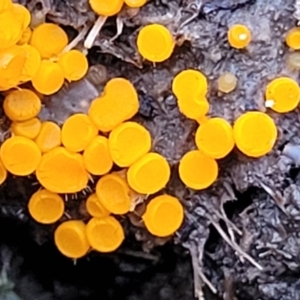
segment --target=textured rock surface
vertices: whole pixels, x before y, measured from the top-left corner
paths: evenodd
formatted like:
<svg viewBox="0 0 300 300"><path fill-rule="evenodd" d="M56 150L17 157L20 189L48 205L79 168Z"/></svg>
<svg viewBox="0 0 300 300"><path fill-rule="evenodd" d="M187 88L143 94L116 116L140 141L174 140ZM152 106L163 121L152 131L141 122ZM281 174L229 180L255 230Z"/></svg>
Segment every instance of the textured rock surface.
<svg viewBox="0 0 300 300"><path fill-rule="evenodd" d="M116 32L116 19L109 19L101 32L88 56L95 69L81 82L68 85L56 95L45 98L41 118L61 123L73 112L86 112L90 101L100 93L107 79L117 76L123 76L131 80L138 90L140 98L140 112L135 118L150 130L153 137L153 150L163 154L172 166L172 178L166 190L181 199L186 209L186 220L181 230L176 234L175 242L184 246L190 252L192 259L188 258L183 250L176 254L169 243L158 250L154 245L163 245L166 241L150 237L144 230L127 224L128 241L120 251L107 258L92 256L80 263L77 269L63 259L67 271L60 278L59 273L60 263L50 267L46 262L44 272L52 272L45 284L33 270L26 269L25 275L13 273L20 267L12 264L8 272L17 284L23 277L37 287L39 293L46 293L45 299L75 299L80 285L81 299L96 299L103 292L101 299L193 299L193 284L198 298L232 300L236 299L287 300L300 299L299 261L300 192L297 162L281 154L285 144L300 145L300 126L299 109L287 114L280 115L267 110L278 126L279 137L273 152L259 159L249 159L235 150L230 156L219 162L220 175L216 184L206 191L194 192L185 188L178 179L177 166L182 155L195 147L193 139L197 124L181 115L170 87L174 75L184 68L199 68L209 79L210 116L220 116L232 123L243 112L251 110L266 111L264 104L264 91L268 82L278 76L289 76L299 82L299 72L288 63L289 51L284 42L285 32L296 24L300 9L300 1L286 0L156 0L152 0L139 11L125 10L118 16L118 21L124 23L123 33L115 40L111 41ZM36 247L42 247L51 258L62 261L51 247L52 232L53 228L35 225L28 217L26 206L29 196L38 186L32 186L34 179L11 178L1 189L0 202L3 215L28 225L29 238ZM96 17L88 8L87 0L76 1L66 0L21 0L20 3L27 4L32 11L46 15L51 20L65 26L72 37L92 24ZM141 60L136 51L135 38L140 27L151 22L158 22L167 26L176 38L178 46L170 60L156 66ZM251 29L253 38L248 48L240 51L230 48L227 42L227 30L233 23L243 23ZM99 284L79 283L83 272L95 272L103 267L113 270L103 285L110 286L104 291L97 290ZM231 72L238 78L237 87L232 93L223 94L218 91L217 80L223 72ZM85 217L79 208L84 195L78 195L78 199L68 200L67 213L73 217ZM162 270L158 267L167 263L173 266ZM17 252L17 256L29 259L23 252ZM13 251L18 247L9 245L7 251ZM88 259L97 262L92 268ZM169 255L174 255L174 260L168 260ZM25 300L24 292L17 288ZM73 271L77 273L66 280Z"/></svg>

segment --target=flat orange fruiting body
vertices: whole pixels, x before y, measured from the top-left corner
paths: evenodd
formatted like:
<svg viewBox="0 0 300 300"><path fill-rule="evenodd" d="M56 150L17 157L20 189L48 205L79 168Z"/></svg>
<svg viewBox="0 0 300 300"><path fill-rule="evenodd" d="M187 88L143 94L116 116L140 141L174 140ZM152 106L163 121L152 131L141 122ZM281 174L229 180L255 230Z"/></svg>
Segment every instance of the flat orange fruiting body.
<svg viewBox="0 0 300 300"><path fill-rule="evenodd" d="M126 0L124 1L127 6L133 8L139 8L145 5L146 4L148 0Z"/></svg>
<svg viewBox="0 0 300 300"><path fill-rule="evenodd" d="M58 147L48 152L43 155L40 163L36 171L37 178L41 185L45 188L55 193L74 193L78 192L82 190L86 187L88 183L89 175L84 166L82 156L79 154L71 152L66 149L62 147Z"/></svg>
<svg viewBox="0 0 300 300"><path fill-rule="evenodd" d="M41 151L33 141L24 137L18 136L14 136L4 141L0 149L0 156L3 164L7 170L11 173L15 175L22 176L26 176L32 174L37 168L41 160Z"/></svg>
<svg viewBox="0 0 300 300"><path fill-rule="evenodd" d="M15 121L25 121L36 117L39 113L41 109L41 101L39 97L32 91L28 89L18 89L20 90L15 90L9 93L5 98L3 104L4 111L10 120Z"/></svg>
<svg viewBox="0 0 300 300"><path fill-rule="evenodd" d="M108 216L110 215L110 211L107 210L100 201L97 196L96 193L93 193L87 198L86 203L86 208L88 213L93 217L99 218L103 218Z"/></svg>
<svg viewBox="0 0 300 300"><path fill-rule="evenodd" d="M120 125L111 131L109 138L109 148L111 156L113 160L118 166L123 167L127 167L131 165L145 154L150 151L151 147L151 136L148 130L141 125L135 122L125 122Z"/></svg>
<svg viewBox="0 0 300 300"><path fill-rule="evenodd" d="M7 177L7 171L3 164L1 160L0 161L0 185L2 185L5 181Z"/></svg>
<svg viewBox="0 0 300 300"><path fill-rule="evenodd" d="M112 16L117 14L121 11L124 1L125 0L89 0L90 5L93 11L102 16L108 16L106 17Z"/></svg>
<svg viewBox="0 0 300 300"><path fill-rule="evenodd" d="M88 113L90 118L100 131L104 132L108 132L115 128L123 122L131 118L138 112L139 106L139 102L137 93L134 87L131 82L123 78L114 78L106 83L103 94L92 102Z"/></svg>
<svg viewBox="0 0 300 300"><path fill-rule="evenodd" d="M15 45L21 37L22 35L23 29L22 25L15 16L12 10L8 10L0 14L0 33L1 31L0 40L0 50L6 49Z"/></svg>
<svg viewBox="0 0 300 300"><path fill-rule="evenodd" d="M300 48L300 28L296 27L295 27L291 29L287 32L286 38L286 42L289 48L293 49L294 50L299 50Z"/></svg>
<svg viewBox="0 0 300 300"><path fill-rule="evenodd" d="M193 150L186 153L182 158L179 165L179 176L182 181L186 186L195 190L200 190L205 189L212 185L217 179L218 175L218 167L217 163L214 159L207 156L198 150Z"/></svg>
<svg viewBox="0 0 300 300"><path fill-rule="evenodd" d="M235 142L239 150L248 156L253 157L259 157L265 155L271 151L276 141L277 137L277 129L276 125L271 117L264 113L251 111L246 113L242 115L236 120L233 128L234 134Z"/></svg>
<svg viewBox="0 0 300 300"><path fill-rule="evenodd" d="M140 31L137 38L137 46L138 50L142 57L152 62L162 62L168 59L172 54L175 46L175 42L172 35L168 29L164 26L159 24L151 24L143 27Z"/></svg>
<svg viewBox="0 0 300 300"><path fill-rule="evenodd" d="M208 83L206 78L200 71L192 69L188 69L180 72L174 77L172 84L172 90L175 96L179 99L186 98L192 95L201 98L205 97L207 93L208 89Z"/></svg>
<svg viewBox="0 0 300 300"><path fill-rule="evenodd" d="M85 149L83 154L84 164L89 173L96 175L103 175L109 172L113 165L113 161L109 150L108 141L107 137L101 136L96 136Z"/></svg>
<svg viewBox="0 0 300 300"><path fill-rule="evenodd" d="M88 116L84 114L74 114L65 121L62 128L62 142L65 147L69 150L75 152L80 152L84 150L94 138L98 135L98 131L95 125L93 124Z"/></svg>
<svg viewBox="0 0 300 300"><path fill-rule="evenodd" d="M68 37L64 30L56 24L50 23L43 23L34 29L32 33L30 44L38 50L40 54L43 59L48 59L56 56L67 46L68 42Z"/></svg>
<svg viewBox="0 0 300 300"><path fill-rule="evenodd" d="M202 119L209 111L209 104L206 98L206 96L208 89L208 85L206 77L199 71L191 69L187 69L182 71L176 75L172 83L172 90L177 99L178 106L181 113L187 117L198 121Z"/></svg>
<svg viewBox="0 0 300 300"><path fill-rule="evenodd" d="M44 224L51 224L57 222L62 216L64 212L64 202L62 198L57 194L44 189L39 190L32 195L29 201L28 206L29 212L33 219L38 222Z"/></svg>
<svg viewBox="0 0 300 300"><path fill-rule="evenodd" d="M26 52L19 46L16 45L11 47L4 50L0 50L0 90L7 90L11 88L15 87L20 83L22 71L26 61Z"/></svg>
<svg viewBox="0 0 300 300"><path fill-rule="evenodd" d="M266 89L266 93L265 95L266 101L272 101L271 109L279 113L286 113L291 111L295 109L299 105L300 97L300 89L298 83L294 80L288 77L280 77L275 79L269 83Z"/></svg>
<svg viewBox="0 0 300 300"><path fill-rule="evenodd" d="M39 133L36 138L35 141L37 145L43 153L54 149L55 148L59 147L61 144L61 130L59 126L55 123L50 121L46 121L41 124L41 128Z"/></svg>
<svg viewBox="0 0 300 300"><path fill-rule="evenodd" d="M81 51L77 50L70 50L59 57L58 63L61 67L64 73L64 77L69 81L77 81L83 78L86 74L88 70L88 61L86 57Z"/></svg>
<svg viewBox="0 0 300 300"><path fill-rule="evenodd" d="M116 173L111 173L113 174L108 174L101 177L97 183L96 188L96 193L99 200L106 209L111 212L115 214L126 214L130 209L132 202L131 195L131 191L125 179L120 176L120 175Z"/></svg>
<svg viewBox="0 0 300 300"><path fill-rule="evenodd" d="M247 26L240 24L234 24L228 31L228 41L229 43L233 48L240 49L244 48L248 46L251 40L251 32Z"/></svg>
<svg viewBox="0 0 300 300"><path fill-rule="evenodd" d="M83 221L75 220L71 220L62 223L57 227L54 234L54 238L55 244L58 249L61 253L67 257L71 258L76 259L80 258L86 255L90 248L86 235L86 226Z"/></svg>
<svg viewBox="0 0 300 300"><path fill-rule="evenodd" d="M31 20L31 15L29 10L23 5L16 3L14 3L12 9L13 14L15 19L20 23L23 32L30 24Z"/></svg>
<svg viewBox="0 0 300 300"><path fill-rule="evenodd" d="M58 92L63 85L64 81L64 75L63 71L59 65L57 63L46 60L42 60L40 64L38 71L32 79L32 84L35 89L40 93L46 95L50 95L55 93Z"/></svg>
<svg viewBox="0 0 300 300"><path fill-rule="evenodd" d="M179 200L172 196L164 194L154 198L149 202L147 206L146 211L142 217L146 227L148 231L152 234L156 236L163 237L170 236L179 229L183 221L184 217L184 211L182 206Z"/></svg>
<svg viewBox="0 0 300 300"><path fill-rule="evenodd" d="M233 135L233 131L232 127L225 119L219 118L211 118L199 126L196 133L195 137L195 141L198 149L206 155L210 157L215 159L219 159L223 158L229 154L233 149L235 144Z"/></svg>
<svg viewBox="0 0 300 300"><path fill-rule="evenodd" d="M200 123L203 118L209 111L210 106L209 103L206 98L199 97L191 95L189 96L180 98L177 102L178 106L180 112L188 118L195 120Z"/></svg>
<svg viewBox="0 0 300 300"><path fill-rule="evenodd" d="M35 76L39 69L41 62L41 58L39 52L32 46L27 44L23 44L25 45L20 46L25 52L26 58L25 63L22 69L21 76L20 80L23 82L30 81Z"/></svg>
<svg viewBox="0 0 300 300"><path fill-rule="evenodd" d="M127 174L127 178L129 186L134 190L139 193L144 194L153 194L165 187L169 180L170 176L170 167L167 161L164 157L157 153L148 153L141 158L129 167Z"/></svg>
<svg viewBox="0 0 300 300"><path fill-rule="evenodd" d="M24 45L29 43L30 39L31 39L32 31L30 27L27 27L24 31L23 29L22 36L21 35L20 39L17 44L20 45Z"/></svg>
<svg viewBox="0 0 300 300"><path fill-rule="evenodd" d="M1 0L0 3L0 13L2 13L8 10L11 10L13 8L13 4L12 0Z"/></svg>
<svg viewBox="0 0 300 300"><path fill-rule="evenodd" d="M26 121L20 122L12 122L11 127L10 127L13 134L17 136L22 136L31 139L35 139L39 133L40 132L42 123L41 122L38 118L33 118L31 119Z"/></svg>
<svg viewBox="0 0 300 300"><path fill-rule="evenodd" d="M114 251L119 248L125 238L124 231L119 221L112 216L108 216L104 218L92 218L86 226L86 235L89 243L92 248L97 251L106 253Z"/></svg>

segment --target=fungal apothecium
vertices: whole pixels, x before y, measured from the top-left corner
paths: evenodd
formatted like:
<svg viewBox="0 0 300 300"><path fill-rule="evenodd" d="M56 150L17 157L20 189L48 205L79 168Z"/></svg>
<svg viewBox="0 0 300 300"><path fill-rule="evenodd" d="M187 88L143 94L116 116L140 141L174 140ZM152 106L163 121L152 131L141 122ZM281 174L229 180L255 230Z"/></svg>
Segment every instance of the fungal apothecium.
<svg viewBox="0 0 300 300"><path fill-rule="evenodd" d="M177 198L162 192L169 180L171 173L169 164L163 156L152 151L150 131L131 119L139 110L138 94L130 81L124 78L112 78L107 82L101 95L92 101L87 114L73 114L61 126L51 121L42 121L38 118L42 105L40 97L32 90L24 88L12 89L29 80L39 94L50 95L58 91L66 81L76 81L84 77L88 70L88 61L81 51L68 48L68 36L60 26L50 23L43 23L35 28L29 28L31 15L24 6L5 0L0 3L0 30L4 33L0 38L0 91L6 91L3 107L5 114L11 121L11 136L2 143L0 150L0 184L4 183L8 173L18 176L35 175L42 187L31 196L28 203L29 213L35 221L45 224L59 223L64 213L65 206L62 194L77 193L86 188L91 174L98 177L95 190L86 200L86 210L91 217L87 224L79 220L61 221L54 233L55 244L61 253L76 260L91 251L110 252L116 250L124 240L125 234L119 216L134 210L137 195L149 195L142 219L145 227L151 234L160 237L171 236L181 225L184 218L183 206ZM187 69L179 72L173 80L172 87L180 112L188 118L195 120L199 125L195 135L196 150L188 151L181 159L178 166L180 179L187 187L197 190L206 189L216 181L218 176L218 160L227 156L235 147L249 157L258 157L268 154L273 148L277 138L276 124L268 114L256 111L247 112L238 117L233 126L221 117L209 117L208 82L205 75L198 70ZM176 41L168 28L160 24L149 24L139 30L137 38L137 48L142 58L155 63L163 62L172 55ZM268 83L265 92L265 106L279 113L287 113L299 106L300 90L296 81L288 77L277 77ZM90 0L91 7L100 16L106 17L118 14L125 5L135 9L146 4L146 0ZM228 44L238 51L245 51L252 40L251 30L244 24L233 24L228 31ZM219 75L218 88L221 93L231 93L237 85L237 78L233 73L227 72ZM286 34L286 44L293 50L300 49L299 28L293 28ZM123 171L112 171L114 164ZM160 193L153 198L151 194Z"/></svg>

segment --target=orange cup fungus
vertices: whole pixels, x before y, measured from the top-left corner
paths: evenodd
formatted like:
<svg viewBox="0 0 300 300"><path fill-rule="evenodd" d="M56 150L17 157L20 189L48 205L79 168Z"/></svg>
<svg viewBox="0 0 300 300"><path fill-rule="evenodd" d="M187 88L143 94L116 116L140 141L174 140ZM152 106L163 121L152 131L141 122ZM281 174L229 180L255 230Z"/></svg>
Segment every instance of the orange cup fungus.
<svg viewBox="0 0 300 300"><path fill-rule="evenodd" d="M143 6L147 3L147 0L124 0L125 3L128 7L133 8L139 8Z"/></svg>
<svg viewBox="0 0 300 300"><path fill-rule="evenodd" d="M64 255L70 258L77 259L82 257L86 255L90 248L86 235L86 226L83 221L75 220L71 220L62 223L56 228L54 236L54 240L57 247L60 252Z"/></svg>
<svg viewBox="0 0 300 300"><path fill-rule="evenodd" d="M0 149L0 156L4 166L11 173L15 175L21 176L25 176L29 175L34 172L37 168L41 160L41 152L37 145L31 140L24 137L18 136L14 136L4 141Z"/></svg>
<svg viewBox="0 0 300 300"><path fill-rule="evenodd" d="M299 105L300 97L300 89L298 83L294 80L290 78L286 77L281 77L275 79L269 83L267 87L265 96L266 100L266 106L279 113L284 113L289 112L295 109Z"/></svg>
<svg viewBox="0 0 300 300"><path fill-rule="evenodd" d="M6 49L15 45L21 37L22 35L23 28L23 24L22 22L21 24L19 19L15 17L13 10L6 10L0 14L0 33L1 31L0 40L0 48L1 50Z"/></svg>
<svg viewBox="0 0 300 300"><path fill-rule="evenodd" d="M103 132L108 132L115 128L123 122L131 118L138 112L139 106L138 96L136 91L134 87L131 82L123 78L114 78L106 83L103 94L92 102L89 111L89 116L98 129Z"/></svg>
<svg viewBox="0 0 300 300"><path fill-rule="evenodd" d="M137 38L137 46L138 50L142 57L152 62L162 62L166 60L171 56L175 46L175 42L169 30L165 26L158 24L151 24L143 27L140 31Z"/></svg>
<svg viewBox="0 0 300 300"><path fill-rule="evenodd" d="M144 194L153 194L164 188L169 180L170 176L170 167L167 161L164 157L157 153L148 153L141 158L129 167L127 174L127 178L129 186L134 190L139 193Z"/></svg>
<svg viewBox="0 0 300 300"><path fill-rule="evenodd" d="M240 24L234 24L228 31L228 41L232 48L241 49L247 47L249 44L251 40L251 32L247 26Z"/></svg>
<svg viewBox="0 0 300 300"><path fill-rule="evenodd" d="M197 150L193 150L186 153L182 158L179 165L179 176L184 184L188 187L197 190L201 190L206 188L210 186L217 180L218 172L218 167L217 163L214 159L204 155L201 151Z"/></svg>
<svg viewBox="0 0 300 300"><path fill-rule="evenodd" d="M111 131L109 138L109 147L111 156L113 160L118 166L123 167L127 167L131 165L140 158L144 155L150 151L151 145L151 136L148 130L141 125L135 122L125 122L120 125Z"/></svg>
<svg viewBox="0 0 300 300"><path fill-rule="evenodd" d="M64 80L64 73L62 69L59 65L59 64L51 61L45 60L43 60L40 64L38 71L32 79L32 84L35 89L40 93L46 95L50 95L55 93L59 91L59 89L63 86Z"/></svg>
<svg viewBox="0 0 300 300"><path fill-rule="evenodd" d="M19 46L16 45L4 50L0 50L0 90L4 91L14 87L18 85L21 79L22 71L25 65L26 59L26 52Z"/></svg>
<svg viewBox="0 0 300 300"><path fill-rule="evenodd" d="M19 45L23 45L28 44L31 38L32 32L32 31L28 26L23 32L21 37L17 44Z"/></svg>
<svg viewBox="0 0 300 300"><path fill-rule="evenodd" d="M0 5L0 13L3 13L4 11L11 10L13 8L13 4L12 0L1 0Z"/></svg>
<svg viewBox="0 0 300 300"><path fill-rule="evenodd" d="M69 81L77 81L83 78L86 74L88 70L88 61L85 55L81 52L77 50L70 50L59 57L58 63L61 67L63 71L64 75L65 78Z"/></svg>
<svg viewBox="0 0 300 300"><path fill-rule="evenodd" d="M21 136L25 137L29 139L35 139L39 133L41 129L41 122L38 118L34 118L29 120L21 122L12 122L11 127L10 127L13 134L17 136Z"/></svg>
<svg viewBox="0 0 300 300"><path fill-rule="evenodd" d="M234 142L233 131L232 127L225 119L219 118L212 118L200 125L196 133L195 140L198 149L206 155L212 158L216 159L220 159L225 157L231 152L234 147Z"/></svg>
<svg viewBox="0 0 300 300"><path fill-rule="evenodd" d="M117 14L121 11L124 1L125 0L89 0L90 5L93 11L102 16L108 16L106 17L112 16Z"/></svg>
<svg viewBox="0 0 300 300"><path fill-rule="evenodd" d="M176 231L178 230L182 223L184 218L184 211L180 201L176 198L166 194L158 196L151 200L147 206L146 211L142 217L145 225L148 231L155 236L164 237L172 235Z"/></svg>
<svg viewBox="0 0 300 300"><path fill-rule="evenodd" d="M199 71L192 69L186 69L188 70L184 70L177 74L173 80L172 85L172 90L174 94L178 99L185 98L186 98L191 95L195 95L199 97L199 98L204 97L205 97L208 89L208 83L206 77Z"/></svg>
<svg viewBox="0 0 300 300"><path fill-rule="evenodd" d="M84 114L75 114L68 118L64 123L62 129L62 142L65 147L69 150L75 152L80 152L84 150L88 145L97 135L98 131L95 125L93 124L88 116Z"/></svg>
<svg viewBox="0 0 300 300"><path fill-rule="evenodd" d="M56 24L50 23L43 23L34 29L31 37L30 44L37 49L43 59L47 59L55 57L67 46L68 42L68 37L64 30Z"/></svg>
<svg viewBox="0 0 300 300"><path fill-rule="evenodd" d="M101 177L97 183L96 188L96 193L99 200L106 209L112 213L117 214L126 214L130 209L132 202L131 196L131 192L130 188L125 179L120 176L120 175L116 173L111 173L113 174L108 174Z"/></svg>
<svg viewBox="0 0 300 300"><path fill-rule="evenodd" d="M103 175L107 173L112 169L113 163L109 149L108 142L108 138L101 136L96 136L85 149L83 155L84 164L89 173L96 175Z"/></svg>
<svg viewBox="0 0 300 300"><path fill-rule="evenodd" d="M39 133L36 138L35 141L37 145L43 153L51 150L60 146L61 144L61 130L59 126L55 123L50 121L46 121L41 124L41 128Z"/></svg>
<svg viewBox="0 0 300 300"><path fill-rule="evenodd" d="M298 27L294 27L287 32L286 37L286 42L289 48L293 49L294 50L299 50L300 48L300 28Z"/></svg>
<svg viewBox="0 0 300 300"><path fill-rule="evenodd" d="M180 72L175 77L172 83L172 90L177 99L178 106L181 113L187 117L199 121L208 113L209 109L209 104L206 98L206 94L208 89L208 85L206 77L200 72L192 69L188 69Z"/></svg>
<svg viewBox="0 0 300 300"><path fill-rule="evenodd" d="M26 89L22 89L18 90L15 90L9 93L5 98L3 105L4 111L10 120L15 121L25 121L35 117L38 115L41 109L41 101L35 93L30 90Z"/></svg>
<svg viewBox="0 0 300 300"><path fill-rule="evenodd" d="M108 216L110 215L110 211L107 210L99 200L95 192L87 198L86 203L86 208L88 213L93 217L99 218L103 218Z"/></svg>
<svg viewBox="0 0 300 300"><path fill-rule="evenodd" d="M105 253L115 251L122 243L124 239L124 232L122 227L120 223L112 216L108 216L104 218L92 218L86 226L86 233L87 239L90 245L94 250Z"/></svg>
<svg viewBox="0 0 300 300"><path fill-rule="evenodd" d="M265 155L271 151L276 141L277 137L277 129L273 119L266 114L261 112L248 112L240 116L236 121L233 128L234 134L235 142L239 150L248 156L253 157L259 157Z"/></svg>
<svg viewBox="0 0 300 300"><path fill-rule="evenodd" d="M86 187L88 182L89 175L84 167L82 155L71 152L66 149L62 147L58 147L48 152L43 155L40 163L36 171L36 175L38 180L43 187L55 193L75 193L80 191Z"/></svg>
<svg viewBox="0 0 300 300"><path fill-rule="evenodd" d="M31 15L29 10L24 6L20 4L16 3L14 3L12 9L13 14L15 19L17 20L20 25L21 23L21 29L24 30L30 25L31 19Z"/></svg>
<svg viewBox="0 0 300 300"><path fill-rule="evenodd" d="M26 58L24 66L22 70L21 76L20 79L21 82L25 82L31 80L35 76L39 69L41 62L41 58L39 53L33 46L26 44L25 44L20 47L25 51Z"/></svg>
<svg viewBox="0 0 300 300"><path fill-rule="evenodd" d="M4 183L7 177L7 171L3 164L1 160L0 161L0 185Z"/></svg>
<svg viewBox="0 0 300 300"><path fill-rule="evenodd" d="M64 212L64 202L62 198L57 194L47 190L41 189L33 194L30 199L28 205L29 212L33 219L40 223L45 224L51 224L57 222L62 216Z"/></svg>

